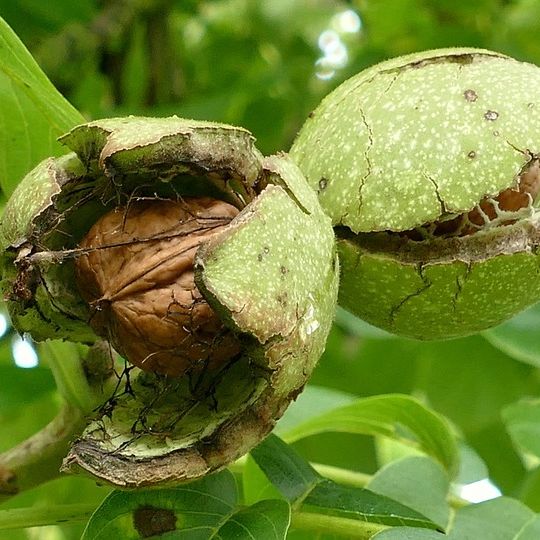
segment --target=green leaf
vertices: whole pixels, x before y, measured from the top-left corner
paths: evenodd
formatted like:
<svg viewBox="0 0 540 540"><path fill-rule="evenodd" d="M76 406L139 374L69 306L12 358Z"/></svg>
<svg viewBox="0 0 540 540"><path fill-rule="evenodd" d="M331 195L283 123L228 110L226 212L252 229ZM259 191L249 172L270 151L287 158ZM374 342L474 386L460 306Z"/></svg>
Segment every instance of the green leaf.
<svg viewBox="0 0 540 540"><path fill-rule="evenodd" d="M514 443L520 450L540 458L540 399L531 399L529 400L522 400L503 409L502 414L505 425Z"/></svg>
<svg viewBox="0 0 540 540"><path fill-rule="evenodd" d="M55 505L24 508L20 508L0 510L0 530L20 529L30 527L44 526L51 525L58 523L86 520L91 516L92 512L95 508L95 505L83 504L71 504L69 505Z"/></svg>
<svg viewBox="0 0 540 540"><path fill-rule="evenodd" d="M383 531L373 536L373 540L442 540L447 539L447 536L437 532L423 529L404 527L398 527Z"/></svg>
<svg viewBox="0 0 540 540"><path fill-rule="evenodd" d="M85 121L81 114L76 111L56 89L41 70L23 44L3 19L0 17L0 186L9 196L23 175L41 160L50 155L59 155L66 152L62 146L55 139L77 124Z"/></svg>
<svg viewBox="0 0 540 540"><path fill-rule="evenodd" d="M446 527L449 516L449 506L446 499L449 491L449 480L445 471L438 463L427 457L420 456L407 458L391 463L376 473L366 487L372 491L395 500L424 515L439 525L442 530Z"/></svg>
<svg viewBox="0 0 540 540"><path fill-rule="evenodd" d="M501 409L526 395L539 395L539 385L532 366L517 362L496 348L480 335L438 343L422 343L418 348L418 359L423 366L415 393L426 397L427 403L458 426L470 446L478 452L489 468L492 480L506 493L513 492L518 486L524 471L520 461L505 430L501 417Z"/></svg>
<svg viewBox="0 0 540 540"><path fill-rule="evenodd" d="M528 508L517 500L505 497L495 499L461 508L456 514L452 528L448 536L448 540L480 539L499 540L510 540L515 538L526 524L534 517L534 513Z"/></svg>
<svg viewBox="0 0 540 540"><path fill-rule="evenodd" d="M392 463L406 458L425 455L417 449L407 444L404 444L397 440L384 437L376 437L374 443L378 466L383 467Z"/></svg>
<svg viewBox="0 0 540 540"><path fill-rule="evenodd" d="M535 512L540 512L540 467L538 466L527 472L523 480L519 490L519 500L525 504Z"/></svg>
<svg viewBox="0 0 540 540"><path fill-rule="evenodd" d="M478 481L488 477L489 473L487 466L478 453L471 447L461 442L460 447L460 467L458 475L455 479L455 482L459 484L466 484Z"/></svg>
<svg viewBox="0 0 540 540"><path fill-rule="evenodd" d="M242 483L244 500L246 504L253 504L258 501L271 498L276 499L283 497L275 486L269 480L250 455L248 455L242 471Z"/></svg>
<svg viewBox="0 0 540 540"><path fill-rule="evenodd" d="M137 540L141 537L156 536L160 534L162 538L178 538L194 540L221 538L225 540L229 538L242 539L264 538L280 540L285 538L290 519L289 505L283 500L266 500L246 508L239 508L235 480L231 473L224 471L199 481L169 489L145 491L146 490L127 492L115 491L110 494L92 516L83 535L83 540L107 540L111 538L121 538L125 540Z"/></svg>
<svg viewBox="0 0 540 540"><path fill-rule="evenodd" d="M536 367L540 367L540 341L537 334L540 330L540 303L517 315L508 321L498 326L483 333L484 337L496 347L516 359L532 365Z"/></svg>
<svg viewBox="0 0 540 540"><path fill-rule="evenodd" d="M268 478L286 498L304 511L311 513L323 514L385 525L408 525L427 528L434 528L438 526L421 514L385 496L377 494L367 489L343 486L322 477L300 456L276 436L271 435L250 453Z"/></svg>
<svg viewBox="0 0 540 540"><path fill-rule="evenodd" d="M437 530L438 526L429 519L408 507L399 503L392 499L375 493L367 489L342 486L329 480L324 479L315 486L303 500L302 506L303 510L385 525L406 525Z"/></svg>
<svg viewBox="0 0 540 540"><path fill-rule="evenodd" d="M216 538L245 540L255 540L259 539L278 540L285 538L290 522L290 505L285 501L277 499L263 500L251 506L238 511L225 522L219 529L219 533Z"/></svg>
<svg viewBox="0 0 540 540"><path fill-rule="evenodd" d="M251 455L267 477L289 501L295 501L306 495L318 483L324 479L311 467L311 465L279 438L275 435L271 435L251 451Z"/></svg>
<svg viewBox="0 0 540 540"><path fill-rule="evenodd" d="M341 406L355 401L355 397L347 393L323 387L308 385L295 401L291 403L283 416L278 422L274 431L277 435L286 437L287 433L303 423L307 420L320 415Z"/></svg>
<svg viewBox="0 0 540 540"><path fill-rule="evenodd" d="M501 420L500 424L496 424L488 428L469 435L468 440L471 445L477 450L488 467L490 480L504 493L513 493L520 488L527 472L523 462L523 456L519 455L511 438ZM501 412L499 409L499 416Z"/></svg>
<svg viewBox="0 0 540 540"><path fill-rule="evenodd" d="M405 395L393 394L366 398L333 410L302 423L287 433L286 440L290 442L314 434L332 431L386 436L418 447L436 459L452 474L456 473L458 453L456 440L447 422L440 416L426 407L416 399Z"/></svg>
<svg viewBox="0 0 540 540"><path fill-rule="evenodd" d="M525 526L517 535L514 540L538 540L540 537L540 516L536 516L528 522Z"/></svg>

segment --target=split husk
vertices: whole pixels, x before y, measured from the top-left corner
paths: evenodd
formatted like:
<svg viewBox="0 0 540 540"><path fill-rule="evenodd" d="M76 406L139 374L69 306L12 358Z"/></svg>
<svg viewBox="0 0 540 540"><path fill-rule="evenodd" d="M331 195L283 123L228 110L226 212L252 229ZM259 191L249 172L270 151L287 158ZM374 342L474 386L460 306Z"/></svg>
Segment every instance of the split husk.
<svg viewBox="0 0 540 540"><path fill-rule="evenodd" d="M63 339L90 344L98 339L90 322L111 299L101 296L102 303L84 300L76 277L75 262L95 250L110 250L111 245L93 246L81 242L93 225L109 212L151 201L171 201L175 204L206 196L237 208L238 214L218 231L200 242L193 257L193 281L199 293L240 347L214 370L184 369L174 375L129 367L129 383L104 404L72 447L63 467L67 471L84 471L121 488L161 485L197 478L220 469L248 451L268 433L289 404L303 388L323 350L333 316L337 293L338 267L331 224L298 168L285 154L264 158L255 147L253 138L246 130L226 125L171 118L126 118L101 120L75 128L60 140L73 152L63 157L44 161L23 180L8 203L0 231L3 269L2 282L14 327L38 340ZM133 283L136 289L150 274L147 266ZM143 241L156 248L155 238L142 240L134 235L130 242L135 245ZM165 241L169 247L181 235L172 234Z"/></svg>

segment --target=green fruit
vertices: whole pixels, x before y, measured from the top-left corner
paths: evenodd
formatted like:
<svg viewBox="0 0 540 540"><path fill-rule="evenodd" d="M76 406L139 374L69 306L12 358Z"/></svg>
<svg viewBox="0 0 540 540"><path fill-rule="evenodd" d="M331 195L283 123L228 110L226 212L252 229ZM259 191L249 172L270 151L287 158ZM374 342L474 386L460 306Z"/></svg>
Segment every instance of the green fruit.
<svg viewBox="0 0 540 540"><path fill-rule="evenodd" d="M496 325L540 299L538 210L540 133L540 68L494 52L474 49L444 49L413 54L378 64L349 79L323 100L303 126L290 152L335 225L342 268L339 303L370 323L394 333L420 339L441 339L471 334Z"/></svg>
<svg viewBox="0 0 540 540"><path fill-rule="evenodd" d="M75 442L65 462L65 470L84 470L111 484L126 487L174 483L196 478L220 469L248 451L268 433L287 406L303 388L323 350L332 321L337 295L338 266L331 224L297 166L285 155L262 158L247 130L230 126L172 118L160 119L130 117L97 121L75 128L61 139L73 152L61 158L45 160L24 178L7 205L0 229L2 256L2 284L14 326L38 340L58 338L92 344L99 333L123 352L137 350L122 337L115 306L128 298L132 314L126 323L134 329L127 339L141 339L141 345L164 338L167 343L180 332L196 335L199 325L185 314L205 302L205 314L211 309L222 325L206 348L220 347L223 332L234 337L232 348L217 367L205 369L204 359L188 355L195 367L168 367L166 361L176 362L184 340L179 337L170 358L157 349L149 355L162 354L165 367L161 371L141 358L132 361L147 371L131 370L129 391L113 397ZM147 250L123 256L118 272L107 275L105 283L114 281L131 264L129 283L106 297L101 289L90 299L88 274L81 278L79 262L97 250L116 256L118 246L107 244L110 231L100 229L101 243L97 248L86 240L89 230L105 216L125 212L127 231L130 207L155 202L187 205L215 200L237 208L221 225L217 232L199 237L184 276L170 276L171 266L161 267L164 250L178 247L178 253L185 253L186 232L165 235L157 218L155 236L134 231L124 244ZM171 285L177 278L193 292L193 306L180 304ZM156 309L157 298L169 298L170 304L163 314ZM196 215L196 225L214 218ZM94 272L106 271L100 263Z"/></svg>

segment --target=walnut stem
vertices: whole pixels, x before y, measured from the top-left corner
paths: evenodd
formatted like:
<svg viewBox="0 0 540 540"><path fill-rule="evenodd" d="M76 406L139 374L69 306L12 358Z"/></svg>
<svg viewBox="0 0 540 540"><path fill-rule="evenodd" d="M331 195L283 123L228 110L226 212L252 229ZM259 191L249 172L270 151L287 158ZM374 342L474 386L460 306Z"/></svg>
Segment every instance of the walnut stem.
<svg viewBox="0 0 540 540"><path fill-rule="evenodd" d="M111 386L112 381L111 357L99 342L90 349L86 360L81 356L77 347L71 344L54 343L48 344L47 359L56 381L59 393L64 399L64 403L55 418L41 430L9 450L0 455L0 502L14 495L60 476L60 467L74 438L82 431L86 424L86 416L112 393ZM88 358L92 362L91 373L87 374L85 368ZM99 362L95 361L99 355Z"/></svg>
<svg viewBox="0 0 540 540"><path fill-rule="evenodd" d="M60 475L59 469L63 458L67 453L72 439L84 428L85 422L84 416L80 410L66 404L61 409L56 417L40 431L18 445L0 455L0 502L23 491L33 488Z"/></svg>

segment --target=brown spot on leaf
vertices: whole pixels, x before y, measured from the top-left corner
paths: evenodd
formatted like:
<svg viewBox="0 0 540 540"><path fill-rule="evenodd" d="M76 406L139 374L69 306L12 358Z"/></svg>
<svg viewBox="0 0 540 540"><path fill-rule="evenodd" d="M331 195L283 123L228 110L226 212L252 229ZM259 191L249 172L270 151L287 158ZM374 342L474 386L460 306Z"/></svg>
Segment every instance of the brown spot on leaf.
<svg viewBox="0 0 540 540"><path fill-rule="evenodd" d="M499 115L499 113L495 111L489 110L484 114L484 118L489 121L494 121L498 119Z"/></svg>
<svg viewBox="0 0 540 540"><path fill-rule="evenodd" d="M177 518L173 511L167 509L154 507L149 505L145 505L136 509L133 514L133 521L134 527L143 538L147 538L160 535L164 533L176 530L176 524Z"/></svg>
<svg viewBox="0 0 540 540"><path fill-rule="evenodd" d="M467 155L470 159L474 159L476 156L477 155L475 151L470 151Z"/></svg>
<svg viewBox="0 0 540 540"><path fill-rule="evenodd" d="M476 92L472 89L466 89L463 94L465 99L469 102L475 102L478 98L478 96Z"/></svg>

